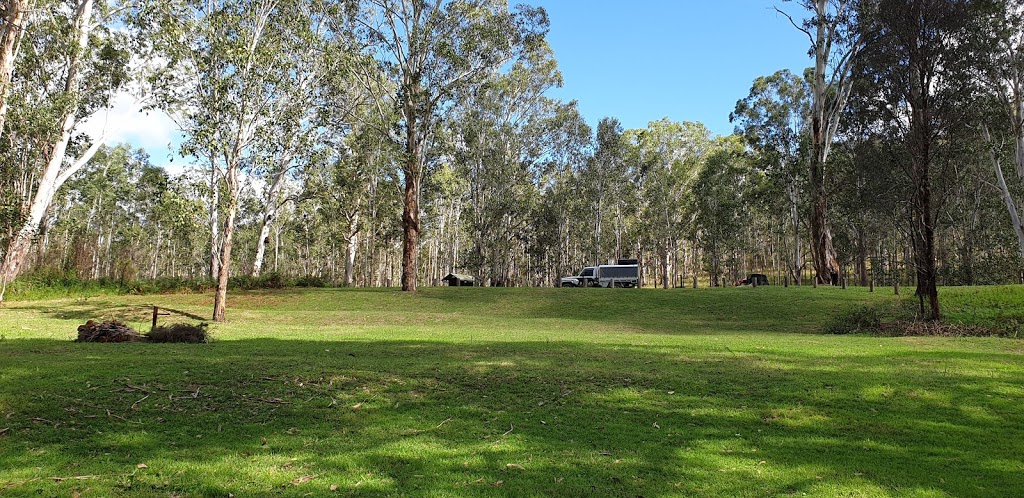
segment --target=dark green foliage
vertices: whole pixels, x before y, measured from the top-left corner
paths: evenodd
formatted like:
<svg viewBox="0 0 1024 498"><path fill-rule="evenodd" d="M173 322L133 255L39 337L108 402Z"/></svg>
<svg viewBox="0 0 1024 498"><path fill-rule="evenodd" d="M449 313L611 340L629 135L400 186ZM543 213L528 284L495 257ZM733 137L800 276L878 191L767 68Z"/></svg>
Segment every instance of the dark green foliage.
<svg viewBox="0 0 1024 498"><path fill-rule="evenodd" d="M828 334L878 334L893 335L892 331L901 328L900 324L911 323L915 321L915 310L914 301L910 299L899 299L892 301L859 305L852 308L834 313L822 330Z"/></svg>
<svg viewBox="0 0 1024 498"><path fill-rule="evenodd" d="M229 278L228 289L248 290L263 289L280 289L292 285L284 276L277 272L269 272L258 277L248 276L236 276Z"/></svg>
<svg viewBox="0 0 1024 498"><path fill-rule="evenodd" d="M298 287L311 288L324 288L330 286L328 282L321 277L317 276L305 276L299 278L295 280L294 286Z"/></svg>
<svg viewBox="0 0 1024 498"><path fill-rule="evenodd" d="M25 300L112 294L127 294L140 295L207 292L215 288L214 282L204 279L196 280L170 277L124 281L120 279L103 278L95 280L81 279L72 271L44 270L20 277L8 286L7 298L13 300ZM319 277L302 277L292 280L276 272L270 272L259 277L243 276L232 277L229 281L229 290L281 289L292 286L307 287L328 287L330 283Z"/></svg>
<svg viewBox="0 0 1024 498"><path fill-rule="evenodd" d="M941 322L921 320L918 298L908 297L887 302L864 304L834 314L822 329L825 334L865 334L895 337L908 336L975 337L997 337L1018 338L1024 331L1024 311L1013 307L1006 307L1004 303L972 301L965 302L966 295L961 294L956 301L960 304L995 313L996 319L983 319L976 315L961 316Z"/></svg>

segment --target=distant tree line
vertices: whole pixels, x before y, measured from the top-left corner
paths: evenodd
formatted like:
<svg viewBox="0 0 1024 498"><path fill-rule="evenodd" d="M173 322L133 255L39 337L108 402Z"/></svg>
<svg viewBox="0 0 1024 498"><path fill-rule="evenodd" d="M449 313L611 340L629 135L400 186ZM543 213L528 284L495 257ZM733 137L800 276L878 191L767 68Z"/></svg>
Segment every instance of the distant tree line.
<svg viewBox="0 0 1024 498"><path fill-rule="evenodd" d="M1012 0L796 0L780 4L778 11L806 36L813 65L800 75L785 70L758 78L730 115L736 133L717 137L700 123L656 120L643 129L624 129L613 117L589 127L576 106L547 96L563 80L545 38L549 24L544 9L484 0L166 0L0 0L0 293L19 276L44 273L127 282L142 279L210 280L217 289L214 318L224 319L229 277L314 279L344 286L436 286L447 273L470 273L481 286L549 286L583 266L627 257L641 260L646 286L728 285L756 271L783 285L916 284L924 317L940 318L936 286L1020 282L1024 266L1024 231L1020 222L1024 184L1024 7ZM155 167L146 152L82 133L125 95L133 96L140 112L167 112L186 137L179 152L188 161L177 174Z"/></svg>

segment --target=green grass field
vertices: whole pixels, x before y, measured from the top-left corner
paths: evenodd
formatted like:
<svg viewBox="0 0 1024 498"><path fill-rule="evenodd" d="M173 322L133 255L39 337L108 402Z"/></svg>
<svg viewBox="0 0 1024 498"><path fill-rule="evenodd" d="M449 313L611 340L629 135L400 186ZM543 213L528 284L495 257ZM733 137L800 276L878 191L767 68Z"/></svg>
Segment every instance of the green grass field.
<svg viewBox="0 0 1024 498"><path fill-rule="evenodd" d="M170 321L206 317L212 308L211 295L114 296L7 303L0 313L0 496L889 496L1020 496L1024 489L1024 342L1015 339L905 338L821 335L824 324L845 309L893 299L890 291L791 288L660 290L434 288L411 295L389 290L289 290L232 294L229 301L229 323L213 326L213 344L73 344L77 326L89 319L120 319L145 332L153 304L175 311ZM985 324L1024 319L1024 287L943 289L945 311L951 320Z"/></svg>

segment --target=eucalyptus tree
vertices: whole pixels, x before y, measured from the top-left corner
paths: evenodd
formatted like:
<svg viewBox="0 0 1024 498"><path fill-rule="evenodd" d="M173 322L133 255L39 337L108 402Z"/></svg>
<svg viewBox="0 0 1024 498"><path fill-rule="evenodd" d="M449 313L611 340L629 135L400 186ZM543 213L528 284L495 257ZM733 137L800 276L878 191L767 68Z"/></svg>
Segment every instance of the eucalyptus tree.
<svg viewBox="0 0 1024 498"><path fill-rule="evenodd" d="M58 189L88 162L103 143L103 136L91 142L76 137L84 120L109 106L113 94L125 84L128 78L127 36L112 27L113 7L104 2L79 0L72 2L57 2L28 13L27 18L39 17L28 30L24 17L20 26L5 26L4 29L22 29L18 36L26 37L33 48L17 58L17 77L7 86L13 89L14 104L28 119L17 136L8 131L3 139L14 146L15 154L29 154L28 158L7 157L32 171L22 189L24 212L8 241L0 271L0 301L7 283L21 272L34 239ZM45 151L39 161L34 160L39 150Z"/></svg>
<svg viewBox="0 0 1024 498"><path fill-rule="evenodd" d="M585 190L581 193L590 199L591 216L590 263L597 263L603 260L602 256L622 257L628 250L623 239L627 229L627 223L633 222L629 205L635 184L633 176L636 170L629 162L631 145L628 141L618 119L607 117L601 120L596 130L594 154L586 162L579 174ZM610 228L614 239L610 241L605 238L606 228Z"/></svg>
<svg viewBox="0 0 1024 498"><path fill-rule="evenodd" d="M243 170L250 171L269 160L279 169L288 170L297 148L302 147L303 127L306 111L305 91L311 83L309 68L312 58L318 57L319 26L326 24L326 6L320 2L300 2L296 0L212 0L204 3L180 0L163 4L144 14L143 21L157 24L161 28L152 43L152 48L168 62L153 80L154 90L160 97L160 105L175 116L187 137L181 152L207 162L211 169L211 193L218 193L217 180L224 179L226 199L219 254L210 257L218 268L213 320L225 320L226 294L232 259L232 249ZM211 252L216 248L217 198L211 201ZM282 131L293 134L279 144Z"/></svg>
<svg viewBox="0 0 1024 498"><path fill-rule="evenodd" d="M746 195L750 185L750 169L742 141L738 136L718 138L702 164L692 189L693 195L688 207L691 222L689 228L692 235L705 254L704 265L710 275L712 286L724 285L722 278L728 254L739 247L742 241L740 236L748 220Z"/></svg>
<svg viewBox="0 0 1024 498"><path fill-rule="evenodd" d="M863 69L860 74L872 83L870 93L875 96L875 108L889 131L903 139L907 158L905 170L910 180L910 235L922 315L934 321L941 318L937 289L936 243L935 238L937 223L936 206L942 197L933 198L936 177L942 173L935 165L948 162L958 154L957 147L975 98L972 89L976 72L972 39L980 33L982 2L971 3L954 0L880 0L860 15L863 30L874 34L878 39L862 59Z"/></svg>
<svg viewBox="0 0 1024 498"><path fill-rule="evenodd" d="M288 70L277 83L280 87L278 97L270 102L267 111L273 117L260 132L266 135L259 138L261 159L254 171L265 183L260 229L251 275L260 276L270 232L282 201L282 190L289 179L315 163L330 161L329 155L345 152L344 140L353 128L353 122L361 118L359 108L366 104L365 91L360 88L347 69L351 65L347 60L358 56L350 38L332 28L340 14L334 4L320 2L300 2L295 5L295 18L288 50L283 55L287 60Z"/></svg>
<svg viewBox="0 0 1024 498"><path fill-rule="evenodd" d="M0 136L2 136L8 107L7 99L11 82L15 68L17 55L26 30L26 17L32 6L31 0L0 0Z"/></svg>
<svg viewBox="0 0 1024 498"><path fill-rule="evenodd" d="M865 47L865 40L870 38L869 32L858 29L859 0L796 0L811 16L799 24L793 17L778 9L800 31L808 37L810 52L815 61L809 85L810 103L810 131L811 147L808 174L811 190L811 211L810 222L814 265L819 283L834 284L838 282L839 266L833 245L829 217L826 165L840 123L840 119L847 104L853 84L851 73L855 62Z"/></svg>
<svg viewBox="0 0 1024 498"><path fill-rule="evenodd" d="M532 213L540 201L542 178L564 158L575 137L563 133L566 107L574 104L565 104L544 95L548 89L561 85L562 79L550 50L539 50L512 65L506 74L495 74L470 95L466 96L453 111L453 158L468 186L467 219L472 244L471 259L480 279L495 283L510 282L514 277L509 273L516 255L524 254L524 247L529 243Z"/></svg>
<svg viewBox="0 0 1024 498"><path fill-rule="evenodd" d="M112 275L111 250L118 226L126 224L125 211L135 203L126 202L134 196L132 171L137 170L134 152L126 144L115 147L101 147L95 156L78 174L63 185L57 198L68 203L63 219L58 220L55 229L64 232L64 238L80 252L75 269L80 278L93 278L108 277ZM68 268L67 264L61 261L58 266Z"/></svg>
<svg viewBox="0 0 1024 498"><path fill-rule="evenodd" d="M333 153L325 154L322 159L309 165L298 195L301 202L314 206L328 218L324 221L328 230L343 246L344 273L342 283L348 287L355 283L357 255L361 235L373 220L368 220L373 195L371 187L384 173L380 170L388 168L387 146L371 127L360 127L336 144Z"/></svg>
<svg viewBox="0 0 1024 498"><path fill-rule="evenodd" d="M1024 226L1021 221L1020 207L1024 202L1024 198L1015 196L1003 170L1004 149L1012 148L1012 154L1017 180L1024 180L1024 7L1017 1L997 0L984 25L988 35L982 43L989 50L983 50L981 57L982 81L985 88L996 104L990 118L982 120L980 127L989 149L988 157L995 174L997 188L1006 208L1010 223L1017 239L1019 257L1024 263Z"/></svg>
<svg viewBox="0 0 1024 498"><path fill-rule="evenodd" d="M379 69L371 68L364 74L369 81L384 73L391 83L388 93L381 92L376 95L383 120L387 108L400 108L400 129L392 136L404 151L402 171L404 179L402 290L415 292L418 272L418 240L420 233L420 196L429 144L433 141L441 117L451 105L456 94L478 86L488 75L501 69L505 64L541 46L548 27L547 16L543 9L524 6L509 11L507 2L492 0L365 0L351 20L357 35L367 45L367 52L379 61Z"/></svg>
<svg viewBox="0 0 1024 498"><path fill-rule="evenodd" d="M49 222L53 224L47 241L41 240L37 243L42 257L37 263L43 268L60 268L82 279L104 278L130 280L137 277L194 276L192 264L197 246L195 235L202 222L201 209L203 204L184 175L174 176L151 164L147 154L126 144L111 147L103 146L88 164L61 188L50 211Z"/></svg>
<svg viewBox="0 0 1024 498"><path fill-rule="evenodd" d="M800 235L802 196L806 182L805 169L800 166L805 159L804 148L808 134L809 115L808 86L806 81L784 69L769 76L756 78L747 97L737 102L735 109L730 115L730 120L738 124L737 130L757 153L757 163L775 183L782 187L787 203L792 241L790 259L786 269L794 282L799 286L803 265L803 247Z"/></svg>
<svg viewBox="0 0 1024 498"><path fill-rule="evenodd" d="M650 123L646 129L627 131L628 139L635 145L637 154L640 207L638 213L643 238L647 240L658 257L662 270L662 287L667 288L670 284L670 276L678 265L679 241L684 237L685 204L703 160L712 144L711 133L702 123L687 122L679 123L664 118Z"/></svg>
<svg viewBox="0 0 1024 498"><path fill-rule="evenodd" d="M531 234L531 252L536 257L545 261L545 271L552 273L554 283L565 273L564 268L583 262L583 258L574 258L575 249L584 238L583 233L589 233L586 221L588 205L581 193L581 172L593 151L591 138L592 130L581 115L576 100L559 106L556 113L548 123L545 136L552 145L548 147L545 157L547 164L538 183L543 196L533 215L538 222L533 225L537 230ZM543 220L550 224L539 224Z"/></svg>
<svg viewBox="0 0 1024 498"><path fill-rule="evenodd" d="M531 231L528 235L528 252L538 261L542 261L546 275L553 284L570 269L575 271L590 260L591 240L593 229L589 221L592 213L584 182L584 170L593 153L592 131L579 112L578 103L574 101L556 106L556 113L546 120L544 139L547 144L542 172L537 181L540 197L531 214Z"/></svg>

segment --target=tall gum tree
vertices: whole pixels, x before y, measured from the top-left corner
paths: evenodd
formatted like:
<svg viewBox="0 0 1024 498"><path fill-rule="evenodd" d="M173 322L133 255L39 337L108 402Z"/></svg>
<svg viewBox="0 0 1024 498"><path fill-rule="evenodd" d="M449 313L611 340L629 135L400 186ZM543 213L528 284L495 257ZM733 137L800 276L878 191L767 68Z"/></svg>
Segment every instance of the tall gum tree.
<svg viewBox="0 0 1024 498"><path fill-rule="evenodd" d="M104 137L99 137L83 150L69 147L85 118L107 107L112 94L127 80L127 54L118 43L119 37L104 29L100 34L95 30L109 20L106 4L97 5L93 0L81 0L50 12L55 22L38 24L40 31L48 26L61 26L64 21L69 29L46 32L23 33L19 35L32 37L39 42L32 61L37 69L27 72L30 77L44 71L51 73L49 83L26 81L26 88L35 88L47 105L54 106L50 116L57 119L47 137L48 146L44 155L42 169L31 193L26 216L5 249L3 262L0 266L0 302L8 283L18 276L25 264L30 249L57 191L94 156L103 143ZM69 153L77 152L77 157L68 157ZM20 26L24 27L27 23L23 17ZM20 28L5 26L6 30Z"/></svg>
<svg viewBox="0 0 1024 498"><path fill-rule="evenodd" d="M876 100L875 107L883 118L880 124L902 139L903 157L900 161L910 180L910 236L922 318L932 320L941 320L937 290L936 231L938 223L937 207L942 201L934 195L938 161L952 158L976 97L973 91L977 74L977 55L971 48L979 46L979 13L984 4L951 0L879 0L864 8L860 15L863 30L874 34L878 39L859 61L858 76L867 80L871 87L868 91Z"/></svg>
<svg viewBox="0 0 1024 498"><path fill-rule="evenodd" d="M804 249L800 236L800 220L801 194L805 184L805 177L800 172L803 157L802 148L808 125L807 82L786 70L781 70L770 76L757 78L753 83L749 96L737 102L735 110L730 116L731 121L737 122L743 135L759 155L760 167L766 171L767 175L784 189L790 213L789 222L793 240L791 258L787 270L796 285L800 284L803 265L802 253Z"/></svg>
<svg viewBox="0 0 1024 498"><path fill-rule="evenodd" d="M7 99L14 70L17 53L26 28L26 15L32 7L32 3L28 0L0 0L0 136L3 132L8 106Z"/></svg>
<svg viewBox="0 0 1024 498"><path fill-rule="evenodd" d="M516 254L522 254L528 228L540 191L539 181L559 159L566 146L562 125L566 105L543 94L549 89L561 85L562 80L552 53L547 49L537 51L534 56L514 64L507 74L494 75L476 91L462 98L450 121L452 154L459 180L465 180L468 193L465 212L472 244L471 257L467 264L476 269L476 277L485 284L510 283L509 269ZM451 193L461 197L461 191Z"/></svg>
<svg viewBox="0 0 1024 498"><path fill-rule="evenodd" d="M647 246L656 254L662 270L660 280L663 288L669 288L681 266L678 261L681 240L684 234L684 208L700 167L712 143L711 133L702 123L688 122L677 123L663 117L661 120L649 122L646 129L627 130L627 135L635 147L639 169L637 176L640 186L638 221Z"/></svg>
<svg viewBox="0 0 1024 498"><path fill-rule="evenodd" d="M383 73L390 81L388 94L377 94L382 120L386 115L386 107L398 108L401 116L398 131L391 135L403 150L402 171L404 187L402 223L403 229L401 282L403 291L415 291L417 287L420 222L420 197L428 151L442 115L450 108L457 93L476 86L490 73L498 71L508 62L540 46L549 25L544 9L521 6L510 12L507 2L495 0L366 0L359 5L349 22L358 39L363 40L369 52L379 63L377 68L364 66L368 90L381 88L374 80Z"/></svg>
<svg viewBox="0 0 1024 498"><path fill-rule="evenodd" d="M982 133L988 145L990 159L997 181L996 185L1007 210L1011 224L1018 241L1018 255L1024 263L1024 227L1019 209L1020 202L1015 197L1003 171L1003 143L1012 141L1014 162L1017 178L1024 181L1024 5L1014 1L1002 0L996 2L988 21L984 25L992 32L985 44L993 48L982 57L984 87L997 103L992 126L987 122L982 123Z"/></svg>
<svg viewBox="0 0 1024 498"><path fill-rule="evenodd" d="M268 155L290 164L289 151L283 151L272 131L281 121L291 118L280 106L294 83L290 78L296 74L295 64L309 48L308 41L298 34L306 33L313 21L305 7L308 3L292 0L209 0L198 3L181 1L158 4L139 16L140 21L160 26L152 47L167 60L165 68L153 78L154 92L160 95L158 104L175 116L187 138L182 148L184 153L210 164L212 193L219 192L218 180L223 178L226 196L218 253L216 235L210 238L217 273L213 321L225 321L228 282L231 270L233 242L243 175ZM215 205L211 205L211 232L218 227Z"/></svg>
<svg viewBox="0 0 1024 498"><path fill-rule="evenodd" d="M810 43L810 53L814 58L814 66L810 76L810 92L811 98L810 121L811 150L808 173L811 190L811 212L810 223L812 243L812 254L818 283L837 285L840 270L829 221L829 202L826 167L831 148L852 89L851 71L858 56L863 50L865 37L856 29L859 0L795 0L812 15L801 23L780 9L775 9L786 18L799 30L807 36Z"/></svg>
<svg viewBox="0 0 1024 498"><path fill-rule="evenodd" d="M620 194L625 185L630 183L630 166L627 161L629 150L632 145L627 140L619 120L611 117L605 117L600 121L596 130L594 155L587 161L581 174L592 209L592 243L589 261L593 264L601 264L605 256L620 257L623 249L621 237L623 229L620 216L623 211L624 196ZM610 222L616 244L609 247L605 229Z"/></svg>

